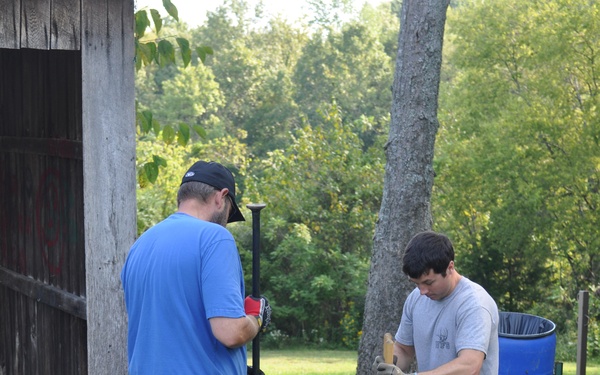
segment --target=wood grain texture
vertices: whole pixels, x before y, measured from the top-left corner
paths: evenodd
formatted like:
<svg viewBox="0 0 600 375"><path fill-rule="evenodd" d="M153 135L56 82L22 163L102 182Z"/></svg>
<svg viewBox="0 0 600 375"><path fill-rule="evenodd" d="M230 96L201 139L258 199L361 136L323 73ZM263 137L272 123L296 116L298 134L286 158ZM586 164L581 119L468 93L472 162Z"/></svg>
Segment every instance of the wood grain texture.
<svg viewBox="0 0 600 375"><path fill-rule="evenodd" d="M86 202L84 215L85 231L88 340L88 357L90 373L105 374L125 374L127 370L126 342L127 324L120 274L127 253L135 238L136 231L135 174L135 122L133 18L133 0L88 0L83 2L82 15L83 123L84 191Z"/></svg>
<svg viewBox="0 0 600 375"><path fill-rule="evenodd" d="M73 50L81 50L81 0L61 0L59 1L52 1L50 28L50 49Z"/></svg>
<svg viewBox="0 0 600 375"><path fill-rule="evenodd" d="M44 0L22 0L20 25L21 29L21 40L20 47L34 49L50 49L50 25L51 15L50 8L51 2Z"/></svg>
<svg viewBox="0 0 600 375"><path fill-rule="evenodd" d="M81 52L32 49L0 49L0 167L0 288L0 374L55 374L78 375L87 373L87 336L85 290L85 259L83 227L83 156L81 136Z"/></svg>
<svg viewBox="0 0 600 375"><path fill-rule="evenodd" d="M383 355L385 363L389 364L393 364L393 356L394 342L391 333L387 332L389 333L385 333L383 341Z"/></svg>
<svg viewBox="0 0 600 375"><path fill-rule="evenodd" d="M20 45L20 16L21 0L0 0L0 48L18 49Z"/></svg>
<svg viewBox="0 0 600 375"><path fill-rule="evenodd" d="M29 277L23 275L0 266L0 284L29 297L37 302L45 303L46 305L54 307L81 319L86 319L86 302L85 298L76 295L65 291L59 288L41 282Z"/></svg>
<svg viewBox="0 0 600 375"><path fill-rule="evenodd" d="M133 15L133 0L0 0L0 166L0 173L3 183L0 187L0 266L4 270L0 289L0 356L0 374L127 374L126 340L127 322L119 276L126 254L136 234L135 177L135 147Z"/></svg>
<svg viewBox="0 0 600 375"><path fill-rule="evenodd" d="M0 48L18 49L23 48L46 50L50 49L69 50L81 50L81 0L0 0Z"/></svg>

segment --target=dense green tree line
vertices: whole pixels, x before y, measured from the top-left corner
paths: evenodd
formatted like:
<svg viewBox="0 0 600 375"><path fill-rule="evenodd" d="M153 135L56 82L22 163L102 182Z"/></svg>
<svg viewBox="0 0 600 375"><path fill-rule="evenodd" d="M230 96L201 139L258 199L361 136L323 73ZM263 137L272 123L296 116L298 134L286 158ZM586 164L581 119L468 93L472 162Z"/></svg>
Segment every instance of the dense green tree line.
<svg viewBox="0 0 600 375"><path fill-rule="evenodd" d="M142 174L139 195L139 231L144 230L174 210L174 195L179 179L190 159L203 158L220 160L236 173L243 202L262 201L269 206L263 213L262 290L269 296L278 316L272 327L281 339L305 342L342 342L351 347L357 346L373 231L381 197L383 165L382 152L390 108L392 71L398 22L389 5L376 9L367 6L355 19L337 27L294 27L280 19L264 20L254 15L243 1L231 1L207 16L205 25L193 30L167 20L160 35L167 39L174 35L184 35L192 45L210 45L215 52L203 64L193 58L189 67L150 65L140 71L137 78L138 105L140 111L151 110L154 122L177 128L180 123L203 127L206 137L187 144L177 143L175 137L164 137L164 130L140 134L138 161L140 166L160 154L167 163L154 184L148 184ZM251 275L249 225L230 225L238 239L247 275Z"/></svg>
<svg viewBox="0 0 600 375"><path fill-rule="evenodd" d="M460 250L461 263L467 266L467 273L487 286L503 310L533 312L559 323L559 329L572 340L575 332L574 315L578 290L587 290L595 294L598 288L599 224L600 120L598 111L599 97L600 8L596 3L576 0L542 1L472 2L450 12L447 28L449 42L443 100L440 106L440 118L443 124L437 146L436 182L434 204L438 226L452 235ZM591 350L597 355L597 331L593 330ZM599 311L593 308L594 328Z"/></svg>
<svg viewBox="0 0 600 375"><path fill-rule="evenodd" d="M271 298L276 314L270 336L275 344L293 340L356 347L361 324L372 238L382 195L385 140L388 132L392 80L398 33L398 3L363 8L352 19L332 25L318 22L292 25L283 19L263 19L241 0L230 0L209 15L204 25L194 29L166 20L159 38L185 37L194 46L211 46L213 55L204 56L205 49L192 50L189 67L151 65L139 70L136 85L139 110L152 110L153 121L169 127L139 133L138 160L140 167L159 154L164 160L157 181L152 185L141 175L138 196L140 232L175 210L175 192L186 166L198 158L217 159L232 168L238 179L242 203L262 201L268 204L263 213L262 291ZM600 124L598 116L600 69L600 5L584 0L509 0L501 2L462 1L454 3L448 15L440 96L440 129L436 143L434 195L432 199L434 229L447 232L456 244L458 269L490 290L502 310L530 312L555 320L566 343L574 333L577 290L597 291L600 248L598 206L600 199ZM251 229L246 223L229 226L238 239L246 274L250 275ZM592 342L598 338L596 320L600 312L592 297ZM178 141L176 130L187 128L194 129L188 142Z"/></svg>

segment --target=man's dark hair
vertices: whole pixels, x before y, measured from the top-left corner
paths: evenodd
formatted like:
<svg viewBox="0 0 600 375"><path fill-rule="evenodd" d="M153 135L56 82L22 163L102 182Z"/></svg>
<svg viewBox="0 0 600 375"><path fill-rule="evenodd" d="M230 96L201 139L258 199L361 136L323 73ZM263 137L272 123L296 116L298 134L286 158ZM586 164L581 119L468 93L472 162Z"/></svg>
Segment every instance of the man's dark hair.
<svg viewBox="0 0 600 375"><path fill-rule="evenodd" d="M403 260L403 264L402 271L411 278L417 279L431 270L445 277L447 268L454 259L454 251L453 246L448 237L442 234L431 231L426 231L417 234L411 239L405 249Z"/></svg>
<svg viewBox="0 0 600 375"><path fill-rule="evenodd" d="M177 204L178 206L182 203L180 202L191 199L196 199L201 202L206 202L212 195L216 193L217 189L210 185L201 182L193 181L182 183L178 191L177 198Z"/></svg>

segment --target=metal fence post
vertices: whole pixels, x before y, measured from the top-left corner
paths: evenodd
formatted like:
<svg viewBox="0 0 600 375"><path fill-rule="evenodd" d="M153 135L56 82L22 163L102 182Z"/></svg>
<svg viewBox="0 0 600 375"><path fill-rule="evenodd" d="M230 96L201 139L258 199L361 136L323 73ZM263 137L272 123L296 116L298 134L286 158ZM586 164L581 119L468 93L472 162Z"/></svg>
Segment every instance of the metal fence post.
<svg viewBox="0 0 600 375"><path fill-rule="evenodd" d="M577 353L577 364L576 375L586 375L587 342L587 338L589 318L588 314L589 300L589 291L580 291L578 295L578 302L579 306L578 315L578 330Z"/></svg>

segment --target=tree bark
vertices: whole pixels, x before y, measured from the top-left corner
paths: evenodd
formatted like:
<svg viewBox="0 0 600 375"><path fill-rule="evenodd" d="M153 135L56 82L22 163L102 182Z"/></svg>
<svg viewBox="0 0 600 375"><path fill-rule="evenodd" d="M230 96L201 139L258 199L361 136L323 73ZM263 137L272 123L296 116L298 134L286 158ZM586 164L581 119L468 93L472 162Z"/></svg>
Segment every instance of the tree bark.
<svg viewBox="0 0 600 375"><path fill-rule="evenodd" d="M364 315L363 330L359 348L357 374L372 374L371 365L377 355L382 355L383 336L388 331L394 336L399 325L404 301L413 288L401 269L404 249L411 237L421 231L430 229L432 225L430 201L434 177L433 162L435 138L438 130L437 110L444 29L449 0L404 0L401 11L401 23L394 81L392 86L393 96L389 137L385 150L387 159L382 204L376 226Z"/></svg>

